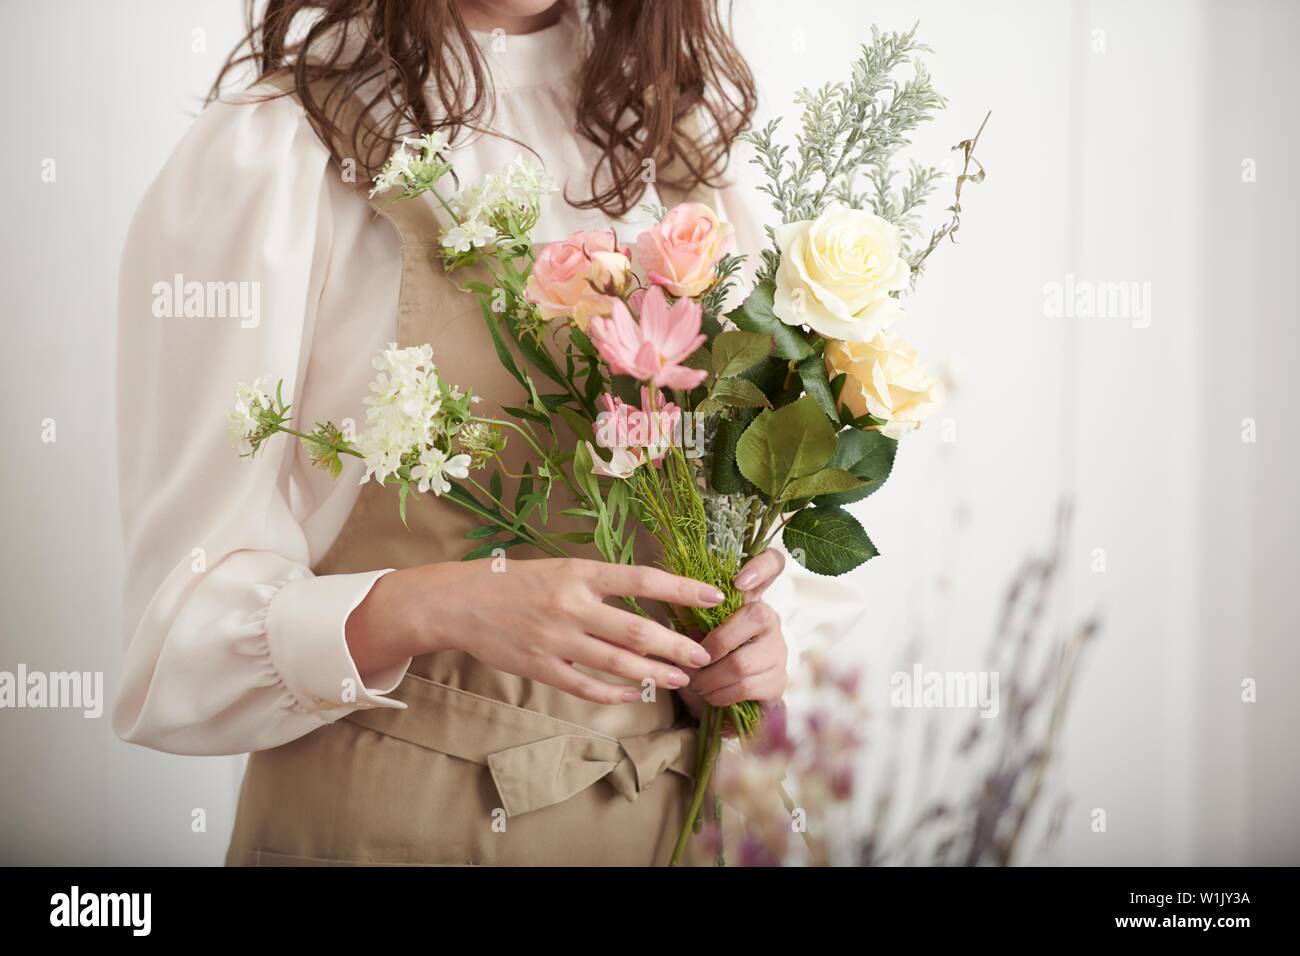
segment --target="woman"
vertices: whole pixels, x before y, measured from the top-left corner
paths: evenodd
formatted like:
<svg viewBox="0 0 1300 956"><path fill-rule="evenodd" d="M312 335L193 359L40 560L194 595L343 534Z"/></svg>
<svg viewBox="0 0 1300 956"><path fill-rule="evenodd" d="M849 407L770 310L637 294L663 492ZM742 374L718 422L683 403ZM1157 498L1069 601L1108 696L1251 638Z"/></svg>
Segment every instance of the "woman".
<svg viewBox="0 0 1300 956"><path fill-rule="evenodd" d="M682 818L692 749L686 712L748 698L778 701L786 684L786 646L776 617L761 598L783 565L776 552L755 557L736 579L747 605L699 644L616 606L625 595L703 607L722 598L715 590L650 566L618 567L579 558L460 562L469 517L443 501L421 501L404 529L389 491L312 468L301 446L274 442L252 463L235 458L219 425L233 383L263 374L284 379L299 422L358 420L378 348L432 343L441 374L496 403L517 403L470 296L455 290L430 251L439 219L424 199L383 207L366 203L368 180L404 135L440 127L454 136L457 176L472 183L526 147L565 188L547 200L534 236L545 242L609 223L631 236L647 223L641 204L718 199L713 188L755 104L750 74L723 30L713 0L595 0L580 10L554 0L273 0L250 34L251 56L226 65L254 64L259 82L242 96L209 104L143 200L126 246L121 288L120 359L121 483L129 554L128 613L136 624L113 722L123 739L174 753L211 754L250 752L228 863L647 864L666 862ZM236 318L160 310L155 286L234 282L248 308Z"/></svg>

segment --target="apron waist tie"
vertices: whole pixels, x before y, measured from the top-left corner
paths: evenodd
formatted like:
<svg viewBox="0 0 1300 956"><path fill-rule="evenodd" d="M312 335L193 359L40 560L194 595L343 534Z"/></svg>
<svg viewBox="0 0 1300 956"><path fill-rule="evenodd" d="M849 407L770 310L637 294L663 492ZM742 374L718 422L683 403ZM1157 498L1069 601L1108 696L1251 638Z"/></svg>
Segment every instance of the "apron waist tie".
<svg viewBox="0 0 1300 956"><path fill-rule="evenodd" d="M560 803L603 779L630 802L667 770L689 778L693 770L695 729L684 725L618 739L576 724L409 674L389 696L407 703L407 709L355 710L346 719L385 735L489 768L508 818Z"/></svg>

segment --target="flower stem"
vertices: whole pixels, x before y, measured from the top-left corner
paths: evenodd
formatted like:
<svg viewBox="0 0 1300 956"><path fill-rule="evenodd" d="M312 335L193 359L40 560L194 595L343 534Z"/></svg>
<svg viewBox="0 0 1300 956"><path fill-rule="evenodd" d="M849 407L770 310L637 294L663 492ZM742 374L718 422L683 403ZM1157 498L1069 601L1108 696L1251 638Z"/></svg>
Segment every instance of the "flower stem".
<svg viewBox="0 0 1300 956"><path fill-rule="evenodd" d="M480 423L491 424L509 428L519 434L530 447L560 478L579 502L586 502L593 505L597 504L579 488L563 467L553 463L549 454L542 448L530 431L511 421L477 416L472 416L468 421Z"/></svg>
<svg viewBox="0 0 1300 956"><path fill-rule="evenodd" d="M694 824L700 813L721 745L722 714L719 714L708 735L708 744L702 764L696 775L695 788L686 818L670 861L670 866L679 866L684 855L687 844L694 829Z"/></svg>
<svg viewBox="0 0 1300 956"><path fill-rule="evenodd" d="M526 522L513 525L498 521L498 525L524 538L533 544L555 557L569 557L568 553L564 549L557 545L543 532L534 528ZM467 478L466 481L486 496L513 520L517 521L517 514L479 482L472 478Z"/></svg>
<svg viewBox="0 0 1300 956"><path fill-rule="evenodd" d="M300 432L282 425L277 425L275 430L321 447L327 447L339 453L345 453L360 458L364 457L349 444L341 444L322 441L319 437Z"/></svg>

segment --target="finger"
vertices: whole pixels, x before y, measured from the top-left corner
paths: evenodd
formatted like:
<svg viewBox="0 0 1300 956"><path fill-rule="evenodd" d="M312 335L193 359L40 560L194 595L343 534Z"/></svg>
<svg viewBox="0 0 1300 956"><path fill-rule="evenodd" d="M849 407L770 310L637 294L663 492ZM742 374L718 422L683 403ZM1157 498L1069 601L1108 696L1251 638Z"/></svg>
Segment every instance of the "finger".
<svg viewBox="0 0 1300 956"><path fill-rule="evenodd" d="M545 668L537 678L541 681L582 699L597 703L607 704L630 703L640 699L641 692L639 688L601 680L581 672L572 665L556 659L553 664Z"/></svg>
<svg viewBox="0 0 1300 956"><path fill-rule="evenodd" d="M745 678L766 672L778 665L777 655L771 646L766 646L766 642L757 641L741 647L718 662L695 673L690 680L690 689L696 693L703 696L722 689Z"/></svg>
<svg viewBox="0 0 1300 956"><path fill-rule="evenodd" d="M766 631L779 629L779 618L770 606L761 602L744 605L705 637L701 645L713 661L719 661L736 648Z"/></svg>
<svg viewBox="0 0 1300 956"><path fill-rule="evenodd" d="M644 566L591 563L597 566L591 573L591 586L600 596L633 596L659 600L685 607L712 607L723 602L725 595L717 588L692 579L672 574L661 569Z"/></svg>
<svg viewBox="0 0 1300 956"><path fill-rule="evenodd" d="M601 639L584 635L568 652L570 659L606 674L611 674L634 681L639 685L648 678L658 687L674 689L685 686L691 681L687 674L674 666L633 653Z"/></svg>
<svg viewBox="0 0 1300 956"><path fill-rule="evenodd" d="M747 601L758 598L779 576L784 569L785 561L784 555L779 550L769 549L762 552L745 564L737 575L734 582L735 587L745 593Z"/></svg>
<svg viewBox="0 0 1300 956"><path fill-rule="evenodd" d="M750 676L705 695L706 702L715 707L724 707L747 700L768 701L779 699L784 692L787 678L783 668L774 668L761 674Z"/></svg>
<svg viewBox="0 0 1300 956"><path fill-rule="evenodd" d="M637 655L650 655L670 661L683 667L694 668L708 665L712 660L708 652L697 642L645 617L600 603L593 602L591 608L579 615L580 622L588 634L627 649Z"/></svg>

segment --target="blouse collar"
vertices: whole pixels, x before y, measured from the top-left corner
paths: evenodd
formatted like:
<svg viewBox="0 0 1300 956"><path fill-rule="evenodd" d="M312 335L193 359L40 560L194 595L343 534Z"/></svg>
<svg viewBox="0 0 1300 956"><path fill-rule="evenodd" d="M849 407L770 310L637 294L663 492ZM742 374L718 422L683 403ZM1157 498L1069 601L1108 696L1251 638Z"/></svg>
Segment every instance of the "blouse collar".
<svg viewBox="0 0 1300 956"><path fill-rule="evenodd" d="M572 3L561 0L564 7L560 18L555 24L528 34L507 34L503 31L471 31L471 35L484 57L495 91L552 85L570 78L580 65L582 36L581 25Z"/></svg>

